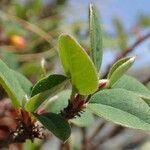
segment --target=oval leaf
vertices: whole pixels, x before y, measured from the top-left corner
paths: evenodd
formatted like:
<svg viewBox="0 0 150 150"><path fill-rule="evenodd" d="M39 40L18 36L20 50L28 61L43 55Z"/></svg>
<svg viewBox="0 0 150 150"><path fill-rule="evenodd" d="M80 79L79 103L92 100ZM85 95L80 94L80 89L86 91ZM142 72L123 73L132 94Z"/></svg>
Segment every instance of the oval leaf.
<svg viewBox="0 0 150 150"><path fill-rule="evenodd" d="M121 125L128 127L139 129L150 130L150 108L147 103L134 93L123 89L106 89L108 90L103 90L97 93L93 96L92 97L89 105L88 106L95 114L108 120Z"/></svg>
<svg viewBox="0 0 150 150"><path fill-rule="evenodd" d="M32 95L35 95L26 103L25 108L26 110L30 112L34 112L42 103L50 97L51 97L60 91L64 85L64 82L68 80L67 79L65 76L61 75L51 75L41 80L34 86L32 91Z"/></svg>
<svg viewBox="0 0 150 150"><path fill-rule="evenodd" d="M108 75L109 83L108 83L110 87L119 79L121 78L132 65L135 59L135 57L129 57L121 59L114 64L110 70Z"/></svg>
<svg viewBox="0 0 150 150"><path fill-rule="evenodd" d="M91 4L90 5L90 10L89 14L90 14L89 18L90 32L91 49L91 56L94 63L96 67L98 72L99 72L102 61L102 53L103 55L102 46L102 35L101 31L99 18L98 13L95 7Z"/></svg>
<svg viewBox="0 0 150 150"><path fill-rule="evenodd" d="M44 126L49 130L56 136L63 141L65 141L69 138L71 133L71 129L69 123L65 120L58 114L50 113L45 113L40 115L36 114L35 115L35 116L43 125Z"/></svg>
<svg viewBox="0 0 150 150"><path fill-rule="evenodd" d="M142 98L149 99L150 101L150 90L140 82L134 78L130 76L125 75L117 81L112 87L113 88L120 88L128 90L134 92L140 96Z"/></svg>
<svg viewBox="0 0 150 150"><path fill-rule="evenodd" d="M67 75L71 78L71 82L73 86L77 91L78 92L83 95L87 95L95 92L98 87L98 77L94 65L87 54L84 50L73 38L68 35L61 35L59 39L59 55L65 71Z"/></svg>

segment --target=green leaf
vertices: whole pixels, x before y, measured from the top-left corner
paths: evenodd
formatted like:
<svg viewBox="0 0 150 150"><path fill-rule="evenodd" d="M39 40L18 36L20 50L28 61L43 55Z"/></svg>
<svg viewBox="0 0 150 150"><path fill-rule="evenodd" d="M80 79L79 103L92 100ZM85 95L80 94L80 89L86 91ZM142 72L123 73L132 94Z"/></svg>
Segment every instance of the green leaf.
<svg viewBox="0 0 150 150"><path fill-rule="evenodd" d="M7 66L1 59L0 62L0 83L7 93L11 99L14 106L17 107L21 106L21 103L23 102L21 102L26 94L23 90L18 80L16 75L14 75L14 73L11 69L10 70Z"/></svg>
<svg viewBox="0 0 150 150"><path fill-rule="evenodd" d="M49 75L49 76L42 79L36 83L32 89L31 96L33 96L40 93L50 89L56 86L57 86L66 80L67 78L66 76L57 74L52 74L54 75Z"/></svg>
<svg viewBox="0 0 150 150"><path fill-rule="evenodd" d="M110 88L117 80L121 78L132 65L135 59L135 57L129 57L121 59L114 64L110 70L108 75L109 83Z"/></svg>
<svg viewBox="0 0 150 150"><path fill-rule="evenodd" d="M20 73L13 70L11 70L18 81L21 87L25 92L28 96L29 96L31 92L32 84L25 76Z"/></svg>
<svg viewBox="0 0 150 150"><path fill-rule="evenodd" d="M103 51L102 50L102 35L101 31L99 18L98 13L95 7L91 4L90 5L90 10L89 14L90 13L89 17L90 33L91 49L91 56L94 63L97 69L97 72L99 72L101 66L102 60Z"/></svg>
<svg viewBox="0 0 150 150"><path fill-rule="evenodd" d="M87 127L91 125L94 121L94 117L91 111L92 110L90 110L86 108L85 110L84 108L84 111L79 118L78 116L74 119L69 120L74 124L80 127Z"/></svg>
<svg viewBox="0 0 150 150"><path fill-rule="evenodd" d="M69 138L71 133L71 129L69 123L65 120L58 114L50 113L46 113L44 114L40 114L42 115L35 114L36 118L49 130L56 136L63 141L65 141Z"/></svg>
<svg viewBox="0 0 150 150"><path fill-rule="evenodd" d="M150 99L150 90L140 82L134 78L130 76L125 75L117 81L112 87L113 88L120 88L135 92L137 94L142 98L149 99Z"/></svg>
<svg viewBox="0 0 150 150"><path fill-rule="evenodd" d="M124 89L106 89L108 90L103 90L99 92L92 96L90 103L88 106L95 114L108 120L113 122L124 126L133 128L138 129L150 130L150 108L148 104L144 101L136 94L132 92L128 91Z"/></svg>
<svg viewBox="0 0 150 150"><path fill-rule="evenodd" d="M40 105L50 97L51 97L60 91L63 86L64 86L64 82L67 81L65 76L61 75L51 75L49 76L45 78L44 78L38 82L37 83L33 88L32 92L32 96L30 100L26 103L25 108L26 110L30 112L34 112Z"/></svg>
<svg viewBox="0 0 150 150"><path fill-rule="evenodd" d="M98 77L94 65L87 54L84 50L71 36L67 35L63 35L59 37L59 53L62 64L66 74L71 78L71 82L73 86L77 91L78 92L83 95L87 95L95 92L98 87Z"/></svg>

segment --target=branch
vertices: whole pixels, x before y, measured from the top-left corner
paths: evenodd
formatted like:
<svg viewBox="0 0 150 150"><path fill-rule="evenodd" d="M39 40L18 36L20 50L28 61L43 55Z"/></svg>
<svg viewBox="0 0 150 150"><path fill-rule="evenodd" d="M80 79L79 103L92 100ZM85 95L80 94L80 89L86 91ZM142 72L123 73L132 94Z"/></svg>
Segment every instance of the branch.
<svg viewBox="0 0 150 150"><path fill-rule="evenodd" d="M101 123L97 126L89 137L88 140L89 142L92 141L103 128L106 124L106 121L102 121L104 122L99 122Z"/></svg>
<svg viewBox="0 0 150 150"><path fill-rule="evenodd" d="M16 22L25 28L41 37L42 38L49 43L53 45L51 41L53 40L53 38L43 30L36 25L35 25L31 23L16 16L14 16L10 14L6 13L2 11L0 11L1 15L5 17L6 18L7 18L12 21L15 22Z"/></svg>
<svg viewBox="0 0 150 150"><path fill-rule="evenodd" d="M70 141L66 141L65 143L60 143L60 148L58 149L63 150L72 150L71 144Z"/></svg>
<svg viewBox="0 0 150 150"><path fill-rule="evenodd" d="M96 150L100 148L98 147L106 141L116 136L121 133L122 133L122 132L125 128L119 125L115 126L107 135L107 136L100 138L98 142L96 142L98 143L93 146L93 150Z"/></svg>
<svg viewBox="0 0 150 150"><path fill-rule="evenodd" d="M117 61L123 57L124 57L135 49L136 47L149 38L150 38L150 33L149 33L145 35L136 40L136 41L137 42L133 43L134 44L129 47L125 49L119 54L118 55L112 64L111 64L107 67L106 72L103 76L103 78L106 78L109 71L112 65L113 64Z"/></svg>
<svg viewBox="0 0 150 150"><path fill-rule="evenodd" d="M145 85L149 83L150 81L150 76L145 80L144 79L143 84L145 84Z"/></svg>
<svg viewBox="0 0 150 150"><path fill-rule="evenodd" d="M54 51L55 47L53 48L52 48L46 51L38 53L28 54L15 54L16 57L18 61L22 62L25 61L33 61L38 60L44 58L49 58L55 55L56 53L56 51Z"/></svg>

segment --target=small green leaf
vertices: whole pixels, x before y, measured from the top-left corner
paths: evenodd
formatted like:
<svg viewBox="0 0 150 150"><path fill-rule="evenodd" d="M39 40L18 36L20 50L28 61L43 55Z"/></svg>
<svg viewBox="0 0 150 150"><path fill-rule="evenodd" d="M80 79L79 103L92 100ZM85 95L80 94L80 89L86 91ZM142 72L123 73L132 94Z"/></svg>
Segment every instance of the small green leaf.
<svg viewBox="0 0 150 150"><path fill-rule="evenodd" d="M97 69L97 72L99 72L101 66L102 60L102 52L103 54L102 47L102 35L100 25L99 16L97 11L95 7L91 4L90 5L89 19L90 31L91 47L91 56L94 63Z"/></svg>
<svg viewBox="0 0 150 150"><path fill-rule="evenodd" d="M125 75L117 81L112 87L113 88L120 88L135 92L137 94L142 98L149 99L150 101L150 90L140 82L134 78L130 76Z"/></svg>
<svg viewBox="0 0 150 150"><path fill-rule="evenodd" d="M78 92L83 95L87 95L95 92L98 87L98 77L94 65L87 54L84 50L71 36L67 35L63 35L59 37L59 55L65 72L70 79L71 77L71 82L73 86L77 91Z"/></svg>
<svg viewBox="0 0 150 150"><path fill-rule="evenodd" d="M57 74L52 74L54 75L49 75L49 76L42 79L36 83L32 89L31 96L33 96L40 93L50 89L56 86L57 86L66 80L67 78L66 76Z"/></svg>
<svg viewBox="0 0 150 150"><path fill-rule="evenodd" d="M135 59L135 57L129 57L121 59L114 64L110 70L108 75L109 83L110 88L117 80L121 78L132 65Z"/></svg>
<svg viewBox="0 0 150 150"><path fill-rule="evenodd" d="M56 136L63 141L65 141L69 138L71 133L71 129L69 123L65 120L58 114L50 113L45 113L40 115L36 114L35 113L35 117L49 130Z"/></svg>
<svg viewBox="0 0 150 150"><path fill-rule="evenodd" d="M26 103L25 108L26 110L30 112L34 112L40 105L50 97L54 96L57 93L61 90L64 85L64 82L68 80L67 79L65 76L61 75L51 75L49 76L44 78L38 82L37 83L33 88L32 91L32 96L30 100Z"/></svg>
<svg viewBox="0 0 150 150"><path fill-rule="evenodd" d="M7 93L12 101L13 105L16 107L17 107L21 106L22 102L23 99L26 94L22 88L18 80L18 78L11 69L9 69L5 63L1 60L0 61L0 83Z"/></svg>
<svg viewBox="0 0 150 150"><path fill-rule="evenodd" d="M138 129L150 130L150 108L148 104L144 101L136 94L133 92L123 89L107 89L99 92L92 96L91 100L88 106L88 108L92 110L95 114L108 120L113 122L124 126L133 128Z"/></svg>

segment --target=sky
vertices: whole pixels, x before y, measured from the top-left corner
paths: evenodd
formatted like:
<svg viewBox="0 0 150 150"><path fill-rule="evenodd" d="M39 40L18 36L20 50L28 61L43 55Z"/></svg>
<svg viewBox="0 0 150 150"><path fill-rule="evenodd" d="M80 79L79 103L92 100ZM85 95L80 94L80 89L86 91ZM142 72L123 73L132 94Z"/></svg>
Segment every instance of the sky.
<svg viewBox="0 0 150 150"><path fill-rule="evenodd" d="M68 22L74 22L82 20L87 22L88 20L88 8L90 3L92 2L97 7L100 12L102 25L105 27L106 31L114 33L114 28L112 22L113 17L119 17L123 23L124 27L127 32L131 30L131 28L135 25L137 20L137 16L138 16L142 13L150 16L150 0L68 0L68 7L67 7L65 12L65 16ZM135 63L133 68L136 70L137 68L145 66L145 65L150 64L150 40L148 40L143 43L137 47L132 55L136 55L137 59ZM114 52L111 51L105 52L104 57L104 61L102 68L104 69L108 63L109 64L113 59L112 55L113 57ZM148 28L147 31L150 31L150 28Z"/></svg>
<svg viewBox="0 0 150 150"><path fill-rule="evenodd" d="M99 10L101 14L103 24L109 28L111 28L112 20L112 18L117 16L117 17L121 18L127 30L131 28L136 21L137 16L142 13L145 14L149 14L150 16L150 0L68 0L69 4L68 11L69 9L70 14L68 14L69 19L72 21L79 20L85 20L85 22L88 18L88 11L89 3L91 3L91 2L96 5L96 6Z"/></svg>

